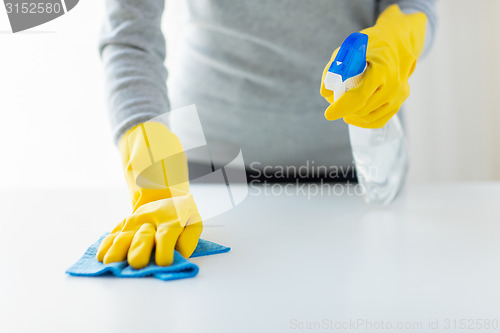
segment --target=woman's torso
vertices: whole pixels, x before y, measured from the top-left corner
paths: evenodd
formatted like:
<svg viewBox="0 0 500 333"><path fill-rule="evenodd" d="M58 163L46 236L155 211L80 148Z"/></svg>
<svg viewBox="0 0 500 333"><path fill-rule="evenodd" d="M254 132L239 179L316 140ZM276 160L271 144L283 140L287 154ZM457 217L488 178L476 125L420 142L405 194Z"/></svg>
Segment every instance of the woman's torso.
<svg viewBox="0 0 500 333"><path fill-rule="evenodd" d="M317 165L351 166L352 161L346 125L343 121L328 122L322 114L328 103L318 94L322 72L332 53L350 33L360 30L373 24L375 19L375 0L369 0L273 0L236 1L230 0L198 0L186 2L187 15L183 23L183 33L175 64L170 68L169 95L172 108L196 103L206 139L210 142L230 142L239 145L247 165L258 162L262 166L304 165L312 160ZM175 130L187 132L191 130L189 124L180 120L171 124Z"/></svg>

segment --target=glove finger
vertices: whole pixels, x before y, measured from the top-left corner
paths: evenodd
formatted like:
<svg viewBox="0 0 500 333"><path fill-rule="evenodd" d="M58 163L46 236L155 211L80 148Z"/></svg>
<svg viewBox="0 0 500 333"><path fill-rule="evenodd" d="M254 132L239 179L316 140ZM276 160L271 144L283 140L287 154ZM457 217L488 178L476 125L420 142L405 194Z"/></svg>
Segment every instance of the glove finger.
<svg viewBox="0 0 500 333"><path fill-rule="evenodd" d="M136 269L144 268L148 265L154 245L155 241L155 235L156 231L154 226L149 223L144 223L135 234L129 249L127 257L129 265L133 268Z"/></svg>
<svg viewBox="0 0 500 333"><path fill-rule="evenodd" d="M194 223L189 223L184 229L178 238L177 243L175 248L183 257L188 258L190 257L196 248L203 229L203 225L201 221Z"/></svg>
<svg viewBox="0 0 500 333"><path fill-rule="evenodd" d="M333 91L326 89L325 85L324 84L325 77L329 68L330 67L333 60L334 60L337 55L340 48L337 48L333 53L330 60L327 64L323 71L321 80L320 93L330 104L333 103L334 99L334 95Z"/></svg>
<svg viewBox="0 0 500 333"><path fill-rule="evenodd" d="M115 238L111 246L104 257L103 262L106 264L114 262L118 262L122 261L126 259L129 248L135 233L135 231L128 231L124 232L120 232Z"/></svg>
<svg viewBox="0 0 500 333"><path fill-rule="evenodd" d="M389 112L389 110L394 108L393 105L389 104L390 103L385 103L377 108L371 112L363 115L364 114L359 114L357 113L347 116L347 118L355 119L358 123L359 122L366 124L370 124Z"/></svg>
<svg viewBox="0 0 500 333"><path fill-rule="evenodd" d="M370 128L365 126L367 126L365 123L361 122L350 116L347 116L343 118L344 122L350 125L356 126L362 128Z"/></svg>
<svg viewBox="0 0 500 333"><path fill-rule="evenodd" d="M381 87L382 83L377 70L376 67L372 67L367 70L365 77L357 87L350 90L327 108L325 112L325 118L330 121L342 118L350 114L355 113L362 109L370 99L375 92Z"/></svg>
<svg viewBox="0 0 500 333"><path fill-rule="evenodd" d="M395 108L391 110L393 111L386 112L379 118L370 123L369 126L371 126L371 128L380 128L384 127L389 120L399 111L399 108Z"/></svg>
<svg viewBox="0 0 500 333"><path fill-rule="evenodd" d="M398 86L387 84L383 85L379 90L377 90L364 107L352 115L363 116L370 123L383 116L382 108L385 104L390 106L385 108L386 114L388 109L399 109L403 103L408 97L410 93L410 88L408 82Z"/></svg>
<svg viewBox="0 0 500 333"><path fill-rule="evenodd" d="M174 249L178 239L183 229L178 222L177 223L167 224L161 224L159 225L155 235L156 245L155 261L158 266L168 266L173 263L174 255Z"/></svg>
<svg viewBox="0 0 500 333"><path fill-rule="evenodd" d="M97 261L102 262L104 257L108 251L112 244L115 238L122 229L124 225L125 221L125 219L118 223L109 235L104 238L99 247L97 253Z"/></svg>
<svg viewBox="0 0 500 333"><path fill-rule="evenodd" d="M344 121L349 124L360 127L364 128L368 128L372 129L384 127L387 122L398 112L399 108L395 108L393 106L387 108L391 111L386 110L388 109L377 112L377 115L372 117L370 121L366 120L366 118L353 116L344 117Z"/></svg>
<svg viewBox="0 0 500 333"><path fill-rule="evenodd" d="M382 84L378 88L366 102L366 104L359 110L350 115L362 116L366 116L374 112L379 110L383 105L393 103L393 96L395 88L394 88L386 84Z"/></svg>
<svg viewBox="0 0 500 333"><path fill-rule="evenodd" d="M373 122L374 122L381 118L390 112L388 110L393 107L389 104L385 104L376 110L365 116L363 116L356 114L352 114L348 116L344 117L344 121L348 124L364 128L374 128Z"/></svg>
<svg viewBox="0 0 500 333"><path fill-rule="evenodd" d="M97 254L97 259L99 262L103 262L104 257L113 243L114 240L118 233L114 233L107 235L102 241L98 249Z"/></svg>

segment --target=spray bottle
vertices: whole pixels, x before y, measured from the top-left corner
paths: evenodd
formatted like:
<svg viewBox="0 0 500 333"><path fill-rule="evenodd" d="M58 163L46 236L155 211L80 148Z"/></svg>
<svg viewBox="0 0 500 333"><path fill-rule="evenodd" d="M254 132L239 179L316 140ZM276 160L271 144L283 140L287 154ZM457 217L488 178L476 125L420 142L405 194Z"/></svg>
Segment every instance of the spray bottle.
<svg viewBox="0 0 500 333"><path fill-rule="evenodd" d="M371 204L386 205L393 201L404 186L407 174L409 161L407 144L403 128L396 113L383 128L373 129L366 129L348 124L351 146L358 180L358 184L362 186L366 202ZM367 67L366 52L368 41L368 35L356 32L348 36L341 46L339 52L329 68L324 81L326 89L333 91L335 100L339 98L347 91L355 87L362 81Z"/></svg>

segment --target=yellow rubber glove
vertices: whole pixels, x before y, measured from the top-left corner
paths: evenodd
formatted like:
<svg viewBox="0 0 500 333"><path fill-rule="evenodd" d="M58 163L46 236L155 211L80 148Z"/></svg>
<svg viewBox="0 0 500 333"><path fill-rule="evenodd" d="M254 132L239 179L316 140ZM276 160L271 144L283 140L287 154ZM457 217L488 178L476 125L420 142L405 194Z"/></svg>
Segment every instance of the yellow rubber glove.
<svg viewBox="0 0 500 333"><path fill-rule="evenodd" d="M125 175L130 192L133 206L133 211L131 215L119 223L102 242L97 253L97 259L105 263L118 262L127 259L131 267L135 269L144 268L149 262L155 244L155 260L157 265L167 266L173 263L174 249L187 258L192 254L196 247L202 231L202 221L192 196L189 192L189 181L186 157L179 139L162 124L155 122L146 122L131 129L123 136L119 144Z"/></svg>
<svg viewBox="0 0 500 333"><path fill-rule="evenodd" d="M397 5L391 5L380 15L374 26L361 31L369 37L366 56L368 65L364 78L358 86L350 90L334 102L333 92L325 88L324 82L325 76L331 63L335 58L339 49L335 50L330 61L324 69L321 85L321 94L331 105L325 110L325 117L330 121L343 118L346 123L365 128L382 128L392 116L397 113L403 103L409 95L410 91L408 80L415 68L417 60L423 49L424 44L427 18L424 13L403 14Z"/></svg>

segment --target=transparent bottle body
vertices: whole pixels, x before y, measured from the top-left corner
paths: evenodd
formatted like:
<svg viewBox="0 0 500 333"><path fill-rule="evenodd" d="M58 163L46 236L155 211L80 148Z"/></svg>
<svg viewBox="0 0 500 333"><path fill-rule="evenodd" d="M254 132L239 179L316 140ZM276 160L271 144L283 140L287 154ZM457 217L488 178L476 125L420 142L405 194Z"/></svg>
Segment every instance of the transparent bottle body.
<svg viewBox="0 0 500 333"><path fill-rule="evenodd" d="M380 205L386 205L393 201L401 191L404 186L408 172L409 160L408 148L403 128L399 118L396 114L389 121L383 128L377 129L366 129L349 125L349 133L353 156L357 174L358 184L362 187L366 203Z"/></svg>

